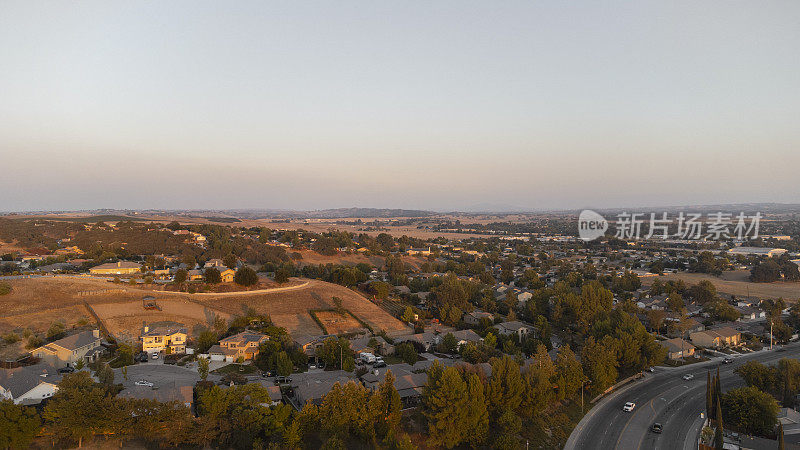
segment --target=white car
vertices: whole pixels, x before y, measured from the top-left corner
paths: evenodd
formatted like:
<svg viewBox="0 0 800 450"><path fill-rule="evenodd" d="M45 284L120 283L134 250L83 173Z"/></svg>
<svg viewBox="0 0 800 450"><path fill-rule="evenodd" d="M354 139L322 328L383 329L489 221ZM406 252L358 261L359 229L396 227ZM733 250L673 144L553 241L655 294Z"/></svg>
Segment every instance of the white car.
<svg viewBox="0 0 800 450"><path fill-rule="evenodd" d="M144 380L140 380L133 383L137 386L153 387L155 385L151 382L149 382Z"/></svg>
<svg viewBox="0 0 800 450"><path fill-rule="evenodd" d="M157 352L153 352L151 356L151 359L155 359L154 360L159 358L159 353Z"/></svg>
<svg viewBox="0 0 800 450"><path fill-rule="evenodd" d="M628 402L622 407L623 411L628 412L629 412L633 411L636 405L636 404L632 402Z"/></svg>
<svg viewBox="0 0 800 450"><path fill-rule="evenodd" d="M692 374L686 374L681 378L684 380L692 380L694 377L694 375Z"/></svg>

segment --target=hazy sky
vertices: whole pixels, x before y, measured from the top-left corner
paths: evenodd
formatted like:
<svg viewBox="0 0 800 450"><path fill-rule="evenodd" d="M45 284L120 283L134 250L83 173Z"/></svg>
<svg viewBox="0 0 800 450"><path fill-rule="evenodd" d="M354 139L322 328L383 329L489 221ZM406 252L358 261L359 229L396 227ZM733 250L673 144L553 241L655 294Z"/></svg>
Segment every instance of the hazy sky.
<svg viewBox="0 0 800 450"><path fill-rule="evenodd" d="M563 1L444 1L218 2L188 1L114 2L3 0L0 11L0 210L123 208L317 208L363 206L460 210L487 203L535 208L800 201L800 1Z"/></svg>

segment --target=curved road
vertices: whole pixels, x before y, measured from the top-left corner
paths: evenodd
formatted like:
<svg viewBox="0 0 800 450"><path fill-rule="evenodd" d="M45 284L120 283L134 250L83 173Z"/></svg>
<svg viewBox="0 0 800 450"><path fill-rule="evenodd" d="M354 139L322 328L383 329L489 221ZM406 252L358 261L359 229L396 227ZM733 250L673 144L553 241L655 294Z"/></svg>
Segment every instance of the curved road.
<svg viewBox="0 0 800 450"><path fill-rule="evenodd" d="M672 449L697 448L691 446L695 439L701 422L700 415L705 409L706 372L712 369L712 376L719 366L723 391L745 385L733 371L747 361L757 360L765 364L772 364L783 358L797 358L800 354L800 345L792 344L784 347L782 351L763 351L735 357L732 364L721 364L723 357L716 357L710 361L677 368L656 368L656 373L647 373L645 379L633 383L606 397L590 410L572 432L565 449ZM622 406L630 400L638 405L632 413L622 412ZM650 433L650 427L656 422L663 424L663 434ZM688 373L694 374L694 379L686 381L681 378Z"/></svg>

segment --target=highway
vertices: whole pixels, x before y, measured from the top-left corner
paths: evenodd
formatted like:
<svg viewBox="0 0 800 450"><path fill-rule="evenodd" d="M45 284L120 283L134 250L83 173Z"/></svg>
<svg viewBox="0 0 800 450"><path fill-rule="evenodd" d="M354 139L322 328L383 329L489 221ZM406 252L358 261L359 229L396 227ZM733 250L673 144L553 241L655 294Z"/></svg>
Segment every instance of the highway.
<svg viewBox="0 0 800 450"><path fill-rule="evenodd" d="M772 364L783 358L798 358L800 354L800 344L785 345L781 351L763 351L735 357L733 364L721 364L722 356L709 361L678 368L657 367L655 373L647 373L644 379L635 382L605 397L594 406L572 432L565 449L677 449L691 448L701 422L700 415L705 409L706 372L711 369L713 374L719 366L723 391L743 386L743 380L732 371L749 360L757 360L765 364ZM633 412L622 412L624 402L636 402L636 407ZM657 434L650 431L650 427L657 422L663 424L663 433ZM694 374L694 379L686 381L681 378L688 373Z"/></svg>

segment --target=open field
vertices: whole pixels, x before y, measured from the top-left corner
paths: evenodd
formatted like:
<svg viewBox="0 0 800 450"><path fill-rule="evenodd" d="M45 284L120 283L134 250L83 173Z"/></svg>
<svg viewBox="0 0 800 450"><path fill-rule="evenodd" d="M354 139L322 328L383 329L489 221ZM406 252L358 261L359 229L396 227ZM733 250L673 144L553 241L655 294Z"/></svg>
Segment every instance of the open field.
<svg viewBox="0 0 800 450"><path fill-rule="evenodd" d="M747 281L749 271L741 270L724 272L721 277L715 277L711 275L698 273L687 273L669 274L659 277L646 277L641 279L644 286L650 286L656 278L662 281L680 279L690 286L698 283L703 280L707 280L713 283L717 290L724 293L739 296L746 296L771 299L782 297L788 301L797 301L800 297L800 283L793 282L754 283Z"/></svg>
<svg viewBox="0 0 800 450"><path fill-rule="evenodd" d="M383 329L390 333L399 333L407 330L406 326L382 309L357 293L344 287L316 280L294 279L287 286L259 291L212 294L189 294L147 290L88 277L63 277L59 276L7 280L12 287L12 292L0 298L0 333L27 328L36 333L44 333L54 321L63 321L68 328L83 320L93 320L84 302L94 310L112 334L125 338L137 336L143 321L149 322L170 320L186 324L193 334L212 322L215 315L228 319L232 316L241 315L250 307L259 313L269 314L277 325L285 327L292 334L316 335L322 332L309 314L309 310L334 309L333 296L341 298L343 306L377 331ZM142 297L153 295L163 311L145 310L142 305ZM343 323L342 328L360 327L356 320L355 324Z"/></svg>
<svg viewBox="0 0 800 450"><path fill-rule="evenodd" d="M186 325L191 335L196 336L203 330L212 326L216 316L227 320L231 319L229 314L212 309L184 299L156 299L162 310L145 310L140 301L117 303L94 304L90 306L102 320L112 335L119 339L127 341L134 341L139 338L139 333L144 322L150 323L164 321L172 321L182 323Z"/></svg>
<svg viewBox="0 0 800 450"><path fill-rule="evenodd" d="M358 331L356 330L364 329L358 321L348 314L342 315L334 311L315 311L314 314L324 326L328 334L343 334Z"/></svg>
<svg viewBox="0 0 800 450"><path fill-rule="evenodd" d="M282 292L255 294L220 300L210 296L193 298L197 302L230 314L238 314L250 307L259 313L269 314L276 325L286 327L290 333L309 335L318 334L322 332L307 312L311 310L334 309L333 296L342 298L342 306L376 330L385 330L389 333L406 331L407 327L398 320L354 291L341 286L316 280L308 280L308 284L301 288Z"/></svg>

